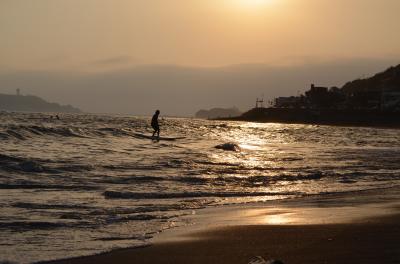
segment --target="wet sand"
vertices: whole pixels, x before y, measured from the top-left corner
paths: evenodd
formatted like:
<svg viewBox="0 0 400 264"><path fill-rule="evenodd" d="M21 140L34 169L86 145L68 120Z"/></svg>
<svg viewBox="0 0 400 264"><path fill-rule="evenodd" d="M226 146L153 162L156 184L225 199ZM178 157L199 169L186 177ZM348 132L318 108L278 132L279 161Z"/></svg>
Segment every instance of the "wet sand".
<svg viewBox="0 0 400 264"><path fill-rule="evenodd" d="M121 250L97 256L54 262L58 264L67 263L81 264L92 263L104 264L119 263L168 263L174 264L201 263L248 263L253 256L261 256L267 259L279 259L286 263L365 263L400 263L400 216L394 216L390 218L375 219L373 222L358 224L311 225L301 226L240 226L216 229L205 232L193 234L193 240L157 243L146 248Z"/></svg>
<svg viewBox="0 0 400 264"><path fill-rule="evenodd" d="M190 227L178 228L164 233L155 240L154 244L144 248L117 250L113 252L90 257L85 257L53 262L54 264L121 263L157 263L184 264L191 263L196 264L212 263L247 264L254 256L261 256L267 260L272 259L278 259L288 264L331 263L400 263L400 216L398 203L387 203L395 197L382 199L382 195L361 194L356 197L332 197L323 201L317 200L303 200L295 203L289 202L278 203L272 206L252 206L245 208L238 206L225 209L211 209L197 216L198 224ZM381 203L369 203L370 200L376 201L381 196Z"/></svg>

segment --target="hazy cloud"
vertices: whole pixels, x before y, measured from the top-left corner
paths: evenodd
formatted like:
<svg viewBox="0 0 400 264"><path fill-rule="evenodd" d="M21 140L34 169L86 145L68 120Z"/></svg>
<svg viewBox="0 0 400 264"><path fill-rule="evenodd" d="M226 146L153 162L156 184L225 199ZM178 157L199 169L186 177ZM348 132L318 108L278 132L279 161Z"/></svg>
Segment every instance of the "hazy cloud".
<svg viewBox="0 0 400 264"><path fill-rule="evenodd" d="M156 109L161 109L163 114L170 115L191 116L199 109L215 107L228 107L237 106L242 110L246 110L254 106L256 97L264 95L267 100L279 96L295 95L308 89L311 83L327 86L342 86L348 81L374 74L400 62L400 60L380 59L359 59L344 61L335 61L292 66L271 66L260 64L237 65L224 67L210 68L183 67L177 66L143 65L122 69L88 73L76 72L17 72L0 74L0 93L15 93L15 89L20 88L23 94L34 94L49 100L65 104L71 104L89 112L116 113L124 113L140 115L150 114Z"/></svg>
<svg viewBox="0 0 400 264"><path fill-rule="evenodd" d="M129 64L135 62L135 60L130 56L115 56L117 57L113 57L95 61L93 64L95 65L106 66L119 66Z"/></svg>

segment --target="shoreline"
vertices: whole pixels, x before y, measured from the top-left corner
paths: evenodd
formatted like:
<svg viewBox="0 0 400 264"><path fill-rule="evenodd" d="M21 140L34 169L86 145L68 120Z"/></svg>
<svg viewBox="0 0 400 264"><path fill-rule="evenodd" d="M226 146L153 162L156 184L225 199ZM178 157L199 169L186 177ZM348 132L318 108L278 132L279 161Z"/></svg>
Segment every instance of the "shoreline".
<svg viewBox="0 0 400 264"><path fill-rule="evenodd" d="M292 125L290 124L297 125L307 125L324 126L347 127L369 128L384 129L400 129L400 124L391 125L387 125L367 123L357 123L335 122L324 122L298 121L292 120L294 121L280 120L266 120L247 118L236 117L232 118L224 118L208 119L214 121L222 121L243 122L264 123L281 124Z"/></svg>
<svg viewBox="0 0 400 264"><path fill-rule="evenodd" d="M172 228L159 234L152 240L153 244L136 248L120 249L92 256L80 257L39 263L53 264L122 263L248 263L253 256L280 259L287 263L360 263L362 257L362 263L397 263L388 261L400 261L400 252L396 246L400 240L400 204L398 199L400 195L400 188L396 187L385 192L378 190L367 191L359 195L334 194L324 198L310 197L290 200L276 201L266 204L249 204L203 209L196 215L187 217L193 224L188 226ZM319 248L313 253L310 244ZM326 257L329 262L320 262ZM352 252L363 252L363 254L353 254ZM374 241L380 241L379 245L375 245ZM375 250L371 251L374 246Z"/></svg>

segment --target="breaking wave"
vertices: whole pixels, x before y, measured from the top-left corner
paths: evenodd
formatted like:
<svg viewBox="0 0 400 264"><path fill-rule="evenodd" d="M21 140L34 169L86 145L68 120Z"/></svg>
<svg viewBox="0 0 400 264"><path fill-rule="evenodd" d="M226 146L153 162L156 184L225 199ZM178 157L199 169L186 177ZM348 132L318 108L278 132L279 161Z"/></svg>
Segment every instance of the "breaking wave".
<svg viewBox="0 0 400 264"><path fill-rule="evenodd" d="M13 125L2 128L0 125L0 140L28 140L32 138L41 137L69 137L84 138L103 137L112 136L117 137L121 137L126 136L133 137L135 132L128 130L124 128L115 128L107 127L92 129L84 127L67 127L63 126L53 127L49 126L27 125Z"/></svg>

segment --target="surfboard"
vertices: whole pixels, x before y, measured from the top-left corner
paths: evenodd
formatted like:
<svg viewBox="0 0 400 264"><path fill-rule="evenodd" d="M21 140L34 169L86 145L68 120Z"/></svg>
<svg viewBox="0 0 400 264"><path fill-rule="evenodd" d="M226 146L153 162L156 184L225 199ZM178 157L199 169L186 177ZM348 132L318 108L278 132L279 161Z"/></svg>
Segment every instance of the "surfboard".
<svg viewBox="0 0 400 264"><path fill-rule="evenodd" d="M134 137L146 139L156 140L169 141L173 141L181 139L183 139L186 137L159 137L159 138L155 136L154 138L153 136L139 133L133 133Z"/></svg>

